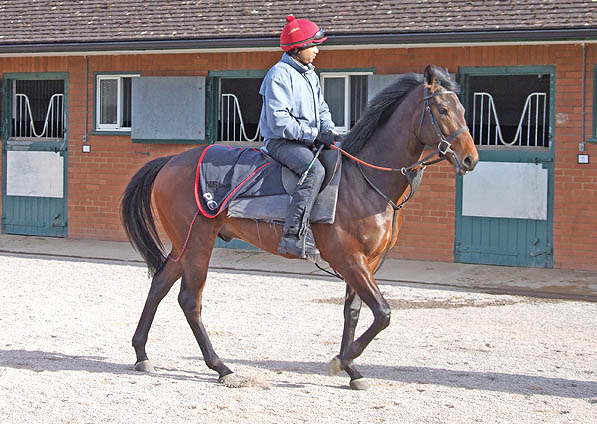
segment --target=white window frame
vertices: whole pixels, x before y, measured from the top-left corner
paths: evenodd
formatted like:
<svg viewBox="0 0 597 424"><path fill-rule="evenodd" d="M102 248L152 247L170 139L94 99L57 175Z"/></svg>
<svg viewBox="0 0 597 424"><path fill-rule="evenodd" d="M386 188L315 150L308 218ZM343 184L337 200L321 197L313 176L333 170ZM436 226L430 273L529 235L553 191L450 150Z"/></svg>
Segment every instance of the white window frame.
<svg viewBox="0 0 597 424"><path fill-rule="evenodd" d="M373 72L369 71L363 71L361 72L321 72L319 76L322 94L325 93L325 79L329 77L336 78L344 78L345 82L344 87L345 92L344 117L345 126L336 126L336 130L343 134L348 132L350 129L351 93L350 76L358 76L367 75L365 76L373 75Z"/></svg>
<svg viewBox="0 0 597 424"><path fill-rule="evenodd" d="M96 77L96 108L95 131L131 131L131 127L122 127L122 82L123 78L139 77L141 74L98 74ZM103 124L100 122L101 116L101 80L117 80L117 124Z"/></svg>

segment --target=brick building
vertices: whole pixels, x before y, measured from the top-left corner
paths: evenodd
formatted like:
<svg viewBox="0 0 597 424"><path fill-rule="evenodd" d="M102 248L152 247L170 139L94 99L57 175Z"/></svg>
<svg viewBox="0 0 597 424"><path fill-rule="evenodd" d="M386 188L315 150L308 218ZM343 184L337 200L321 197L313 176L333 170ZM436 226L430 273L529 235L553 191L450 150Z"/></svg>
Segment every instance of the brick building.
<svg viewBox="0 0 597 424"><path fill-rule="evenodd" d="M2 167L2 233L110 240L125 240L119 217L119 201L124 187L137 168L150 159L179 152L195 144L219 142L258 146L259 84L266 71L282 56L277 41L287 13L316 21L329 37L315 63L336 123L348 131L371 96L398 73L421 72L430 62L447 68L461 84L468 124L479 147L481 162L476 172L457 178L446 163L428 167L418 194L404 211L405 222L392 257L525 266L597 269L597 84L597 14L592 1L402 1L187 1L94 0L88 1L23 1L0 2L0 48Z"/></svg>

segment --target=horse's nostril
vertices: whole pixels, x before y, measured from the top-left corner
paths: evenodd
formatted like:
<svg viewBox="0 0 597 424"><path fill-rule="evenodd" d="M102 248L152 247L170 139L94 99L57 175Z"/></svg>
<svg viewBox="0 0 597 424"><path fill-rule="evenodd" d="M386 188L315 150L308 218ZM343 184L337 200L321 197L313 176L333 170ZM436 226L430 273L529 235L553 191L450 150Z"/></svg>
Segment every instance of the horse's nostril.
<svg viewBox="0 0 597 424"><path fill-rule="evenodd" d="M463 159L463 163L464 167L468 170L472 170L474 167L474 161L472 157L473 156L469 154Z"/></svg>

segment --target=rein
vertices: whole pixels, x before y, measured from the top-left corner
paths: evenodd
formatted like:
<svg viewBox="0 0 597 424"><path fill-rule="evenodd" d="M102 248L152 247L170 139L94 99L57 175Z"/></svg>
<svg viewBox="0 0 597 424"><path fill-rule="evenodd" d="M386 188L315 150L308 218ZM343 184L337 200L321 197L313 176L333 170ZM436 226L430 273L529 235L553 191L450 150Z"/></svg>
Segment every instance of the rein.
<svg viewBox="0 0 597 424"><path fill-rule="evenodd" d="M373 169L384 171L397 172L401 172L404 176L409 171L413 170L414 168L419 167L423 168L427 166L427 165L431 165L439 162L445 160L445 157L443 157L439 148L422 159L413 164L408 167L399 168L391 168L383 167L371 164L365 161L354 156L337 146L331 144L330 148L338 150L342 154L354 161L358 163L366 166ZM428 160L439 154L440 156L439 158L432 161L427 162Z"/></svg>
<svg viewBox="0 0 597 424"><path fill-rule="evenodd" d="M440 162L446 159L446 153L451 153L455 161L460 165L459 159L454 151L451 147L451 143L456 137L469 130L467 126L463 126L447 137L444 134L435 117L429 104L429 100L436 96L447 94L457 94L453 91L444 91L429 94L427 87L424 87L424 106L419 123L418 134L420 135L423 122L427 111L433 127L440 141L439 142L436 150L426 156L408 167L396 168L392 168L382 167L368 163L350 154L339 147L332 145L330 147L339 151L344 155L357 163L357 166L366 181L394 210L392 222L390 241L387 246L380 261L373 272L374 275L382 266L389 252L395 235L398 211L403 207L406 202L412 198L420 183L426 166ZM410 189L409 195L402 200L398 205L393 201L367 177L360 165L364 165L373 169L392 172L400 172L408 178ZM324 272L342 279L342 277L335 272L333 273L321 267L316 263L317 267ZM436 156L440 156L438 158L428 162L428 160Z"/></svg>
<svg viewBox="0 0 597 424"><path fill-rule="evenodd" d="M358 163L377 170L395 172L401 172L404 176L409 171L419 167L424 169L428 165L434 164L446 159L445 156L446 153L451 153L456 161L458 161L457 155L451 147L451 143L456 137L469 130L468 126L463 126L447 137L443 133L433 113L429 104L429 100L434 97L447 94L457 94L453 91L445 91L428 94L428 88L424 87L424 106L419 123L418 132L420 134L426 111L431 119L431 122L440 141L436 150L426 156L422 159L407 167L398 168L393 168L383 167L371 164L356 157L345 151L339 147L332 145L330 147L337 150L342 154L354 161ZM438 154L438 159L426 162Z"/></svg>

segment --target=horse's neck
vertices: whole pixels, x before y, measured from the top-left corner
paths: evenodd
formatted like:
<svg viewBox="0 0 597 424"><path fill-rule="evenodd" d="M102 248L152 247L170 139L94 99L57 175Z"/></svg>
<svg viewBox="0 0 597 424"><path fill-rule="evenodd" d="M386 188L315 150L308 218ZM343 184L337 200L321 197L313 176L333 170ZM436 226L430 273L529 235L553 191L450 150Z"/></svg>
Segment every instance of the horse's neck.
<svg viewBox="0 0 597 424"><path fill-rule="evenodd" d="M359 158L369 163L388 168L399 169L410 166L418 161L423 151L424 146L417 141L412 123L413 113L408 102L400 105L392 115L384 127L380 128L360 152ZM408 180L402 173L393 171L372 171L363 166L367 174L375 185L393 201L397 201L405 191L409 184Z"/></svg>

